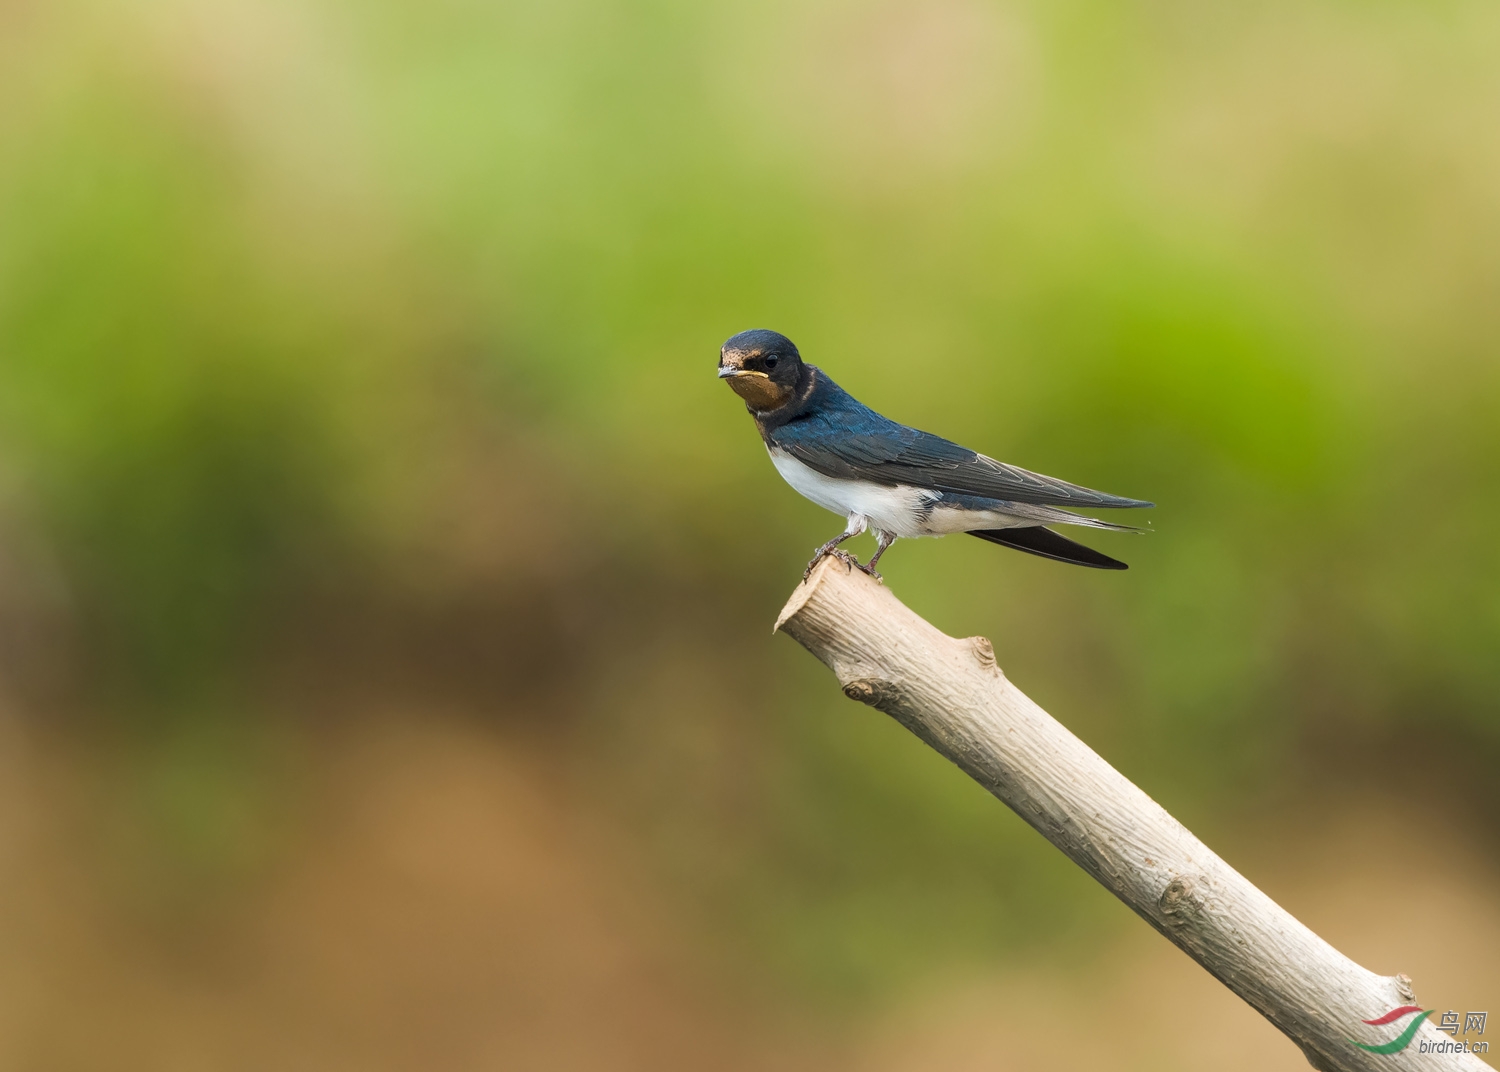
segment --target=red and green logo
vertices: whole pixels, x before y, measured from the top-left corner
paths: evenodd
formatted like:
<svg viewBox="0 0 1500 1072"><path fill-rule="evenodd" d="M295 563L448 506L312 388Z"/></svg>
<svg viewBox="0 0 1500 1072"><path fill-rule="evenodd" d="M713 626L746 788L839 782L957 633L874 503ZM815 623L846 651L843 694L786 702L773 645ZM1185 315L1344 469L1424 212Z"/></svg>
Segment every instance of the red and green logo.
<svg viewBox="0 0 1500 1072"><path fill-rule="evenodd" d="M1421 1025L1434 1010L1422 1010L1418 1005L1407 1005L1396 1008L1378 1018L1362 1021L1369 1026L1383 1026L1397 1021L1414 1013L1418 1013L1397 1037L1386 1043L1378 1045L1370 1045L1350 1039L1350 1043L1364 1050L1378 1054L1387 1055L1401 1052L1409 1046Z"/></svg>

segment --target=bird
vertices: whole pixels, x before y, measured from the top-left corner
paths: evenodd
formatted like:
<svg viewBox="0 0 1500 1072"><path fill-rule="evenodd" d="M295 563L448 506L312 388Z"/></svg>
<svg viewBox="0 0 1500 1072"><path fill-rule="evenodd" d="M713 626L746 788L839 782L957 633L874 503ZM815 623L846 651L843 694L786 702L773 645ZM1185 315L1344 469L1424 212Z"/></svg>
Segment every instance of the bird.
<svg viewBox="0 0 1500 1072"><path fill-rule="evenodd" d="M1125 570L1127 564L1054 532L1050 525L1064 524L1102 530L1139 532L1136 528L1076 514L1071 508L1148 508L1152 502L1103 493L1001 462L940 437L897 423L857 401L817 366L806 363L790 339L772 330L754 329L734 334L721 347L717 374L746 403L777 471L792 488L814 503L846 518L845 530L819 547L803 575L805 580L822 558L833 556L880 580L876 565L896 539L966 533L998 545L1061 562L1100 569ZM869 529L876 538L876 550L866 565L839 546Z"/></svg>

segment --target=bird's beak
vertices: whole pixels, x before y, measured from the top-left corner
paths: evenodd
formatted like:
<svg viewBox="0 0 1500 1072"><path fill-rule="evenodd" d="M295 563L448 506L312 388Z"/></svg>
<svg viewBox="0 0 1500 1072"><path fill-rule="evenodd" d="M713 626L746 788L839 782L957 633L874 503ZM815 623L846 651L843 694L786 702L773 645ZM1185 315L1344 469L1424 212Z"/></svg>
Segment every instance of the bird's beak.
<svg viewBox="0 0 1500 1072"><path fill-rule="evenodd" d="M721 365L718 369L718 378L757 377L764 379L770 379L764 371L750 370L730 365Z"/></svg>

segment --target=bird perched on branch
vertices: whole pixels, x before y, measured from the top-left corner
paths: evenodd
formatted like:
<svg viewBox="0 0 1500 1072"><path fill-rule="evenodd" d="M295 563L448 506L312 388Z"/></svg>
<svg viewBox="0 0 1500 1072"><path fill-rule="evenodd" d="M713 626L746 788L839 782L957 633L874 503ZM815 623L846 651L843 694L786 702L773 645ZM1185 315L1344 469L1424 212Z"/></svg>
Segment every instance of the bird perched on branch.
<svg viewBox="0 0 1500 1072"><path fill-rule="evenodd" d="M1065 508L1150 508L1151 502L1105 494L1005 464L934 435L898 424L858 402L815 366L804 363L794 343L771 330L749 330L733 336L722 346L717 373L746 403L779 473L794 489L813 502L848 519L844 531L818 549L803 578L825 556L835 556L877 578L875 564L897 538L966 533L997 544L1066 563L1105 569L1127 569L1126 564L1056 533L1048 525L1063 524L1117 531L1139 531L1071 512ZM838 546L868 529L874 532L878 547L866 566Z"/></svg>

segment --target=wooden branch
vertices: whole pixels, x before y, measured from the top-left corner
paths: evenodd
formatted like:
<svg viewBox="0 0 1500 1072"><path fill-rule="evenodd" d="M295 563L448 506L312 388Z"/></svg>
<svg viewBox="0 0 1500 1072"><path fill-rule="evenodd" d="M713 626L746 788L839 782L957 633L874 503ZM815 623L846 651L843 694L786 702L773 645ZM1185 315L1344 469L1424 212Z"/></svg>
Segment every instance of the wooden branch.
<svg viewBox="0 0 1500 1072"><path fill-rule="evenodd" d="M1344 957L1225 863L1155 802L1010 683L998 668L988 639L951 639L911 611L882 584L827 557L795 591L775 624L834 670L846 695L886 712L975 779L1116 896L1291 1038L1315 1068L1336 1072L1408 1070L1483 1070L1489 1067L1471 1054L1422 1052L1423 1046L1452 1041L1428 1021L1404 1050L1387 1056L1358 1049L1349 1039L1375 1045L1392 1041L1411 1019L1376 1028L1360 1023L1415 1001L1410 978L1378 976Z"/></svg>

